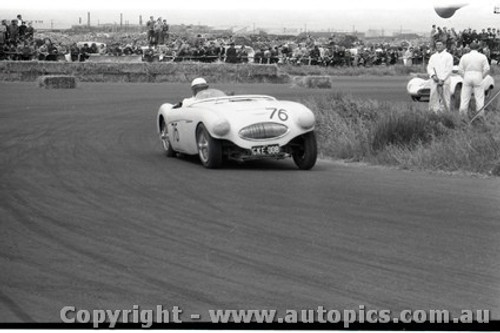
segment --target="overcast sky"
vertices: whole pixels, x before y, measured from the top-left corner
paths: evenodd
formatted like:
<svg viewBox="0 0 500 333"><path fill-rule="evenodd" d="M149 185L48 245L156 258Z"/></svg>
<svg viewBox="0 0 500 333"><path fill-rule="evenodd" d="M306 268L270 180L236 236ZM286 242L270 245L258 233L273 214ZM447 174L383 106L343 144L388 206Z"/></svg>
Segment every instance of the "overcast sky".
<svg viewBox="0 0 500 333"><path fill-rule="evenodd" d="M85 24L87 19L87 12L91 12L91 24L119 22L121 12L125 23L137 24L139 15L145 20L151 16L166 18L171 24L203 24L219 27L259 27L319 30L365 31L369 29L383 29L389 32L397 30L428 31L431 24L452 27L459 29L470 27L479 29L490 26L500 28L500 14L493 14L493 8L500 5L500 0L428 0L406 1L380 0L376 1L358 0L329 1L325 0L273 0L248 0L244 1L230 0L179 0L175 1L113 0L109 1L99 0L68 0L64 1L54 0L24 0L19 2L11 1L3 1L0 5L0 18L9 18L20 12L26 20L44 20L42 28L47 28L52 23L55 28L68 27L77 23L80 17ZM453 4L468 3L465 7L459 9L451 19L441 19L434 10L435 5Z"/></svg>

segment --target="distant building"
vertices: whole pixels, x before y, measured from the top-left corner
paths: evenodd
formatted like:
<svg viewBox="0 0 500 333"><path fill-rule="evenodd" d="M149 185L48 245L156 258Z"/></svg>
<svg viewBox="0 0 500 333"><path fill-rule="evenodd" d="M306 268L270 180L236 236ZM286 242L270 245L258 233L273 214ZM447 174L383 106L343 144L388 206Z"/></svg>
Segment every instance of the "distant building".
<svg viewBox="0 0 500 333"><path fill-rule="evenodd" d="M382 29L370 29L366 32L365 36L368 38L380 37L384 37L384 30Z"/></svg>
<svg viewBox="0 0 500 333"><path fill-rule="evenodd" d="M398 32L394 32L393 35L393 37L400 39L404 39L408 40L420 38L421 36L415 33L405 32L404 33Z"/></svg>

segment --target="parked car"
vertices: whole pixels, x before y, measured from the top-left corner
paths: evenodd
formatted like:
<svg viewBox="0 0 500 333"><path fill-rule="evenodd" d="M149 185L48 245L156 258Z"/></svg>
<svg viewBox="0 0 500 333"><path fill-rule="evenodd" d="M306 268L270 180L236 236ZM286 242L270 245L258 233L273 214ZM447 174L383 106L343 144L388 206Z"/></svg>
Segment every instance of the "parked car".
<svg viewBox="0 0 500 333"><path fill-rule="evenodd" d="M407 85L407 91L411 98L415 101L428 101L430 95L431 79L426 79L419 77L415 77L410 80ZM458 68L456 65L450 78L451 79L450 86L450 90L452 98L452 105L455 109L459 109L461 91L462 87L463 78L458 73ZM485 97L494 89L495 85L494 79L488 74L482 81L482 85L485 91Z"/></svg>

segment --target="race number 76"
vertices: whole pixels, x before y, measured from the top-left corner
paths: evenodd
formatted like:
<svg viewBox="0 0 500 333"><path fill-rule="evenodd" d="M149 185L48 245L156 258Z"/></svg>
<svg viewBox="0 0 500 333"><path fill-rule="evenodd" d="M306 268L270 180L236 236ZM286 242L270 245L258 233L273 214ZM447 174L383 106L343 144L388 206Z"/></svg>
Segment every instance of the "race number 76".
<svg viewBox="0 0 500 333"><path fill-rule="evenodd" d="M279 120L283 121L285 121L288 119L288 115L286 110L282 109L274 108L267 108L267 109L272 111L270 117L270 119L274 119L276 116Z"/></svg>

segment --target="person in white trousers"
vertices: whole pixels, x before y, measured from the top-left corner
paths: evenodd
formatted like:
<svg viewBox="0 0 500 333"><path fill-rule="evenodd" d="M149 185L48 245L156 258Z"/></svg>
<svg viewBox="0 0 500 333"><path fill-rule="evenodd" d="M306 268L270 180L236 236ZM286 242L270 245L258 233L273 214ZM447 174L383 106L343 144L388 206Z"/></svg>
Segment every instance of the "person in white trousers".
<svg viewBox="0 0 500 333"><path fill-rule="evenodd" d="M470 52L462 56L459 62L459 72L462 77L463 75L463 80L460 105L459 111L461 115L467 115L472 92L473 92L476 104L476 112L481 111L481 116L485 115L483 110L484 102L484 88L481 83L490 70L490 67L486 56L477 51L479 47L478 43L472 42L470 45Z"/></svg>
<svg viewBox="0 0 500 333"><path fill-rule="evenodd" d="M444 42L438 41L436 43L436 51L430 58L427 68L427 72L431 79L431 88L429 102L429 109L434 112L449 111L451 93L450 92L450 79L453 69L453 56L445 50Z"/></svg>

